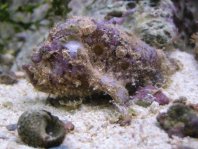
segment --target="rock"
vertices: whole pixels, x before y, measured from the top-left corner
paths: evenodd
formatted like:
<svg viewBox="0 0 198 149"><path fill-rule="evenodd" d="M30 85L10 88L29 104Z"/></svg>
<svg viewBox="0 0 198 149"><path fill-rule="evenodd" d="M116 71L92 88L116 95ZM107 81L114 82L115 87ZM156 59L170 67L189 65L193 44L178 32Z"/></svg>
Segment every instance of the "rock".
<svg viewBox="0 0 198 149"><path fill-rule="evenodd" d="M3 68L0 68L0 84L5 84L10 85L16 83L17 83L17 78L14 72Z"/></svg>
<svg viewBox="0 0 198 149"><path fill-rule="evenodd" d="M17 128L17 124L9 124L11 125L7 125L6 127L8 131L15 131Z"/></svg>
<svg viewBox="0 0 198 149"><path fill-rule="evenodd" d="M178 136L183 137L188 136L196 138L198 138L198 112L196 108L194 108L198 106L193 106L193 104L178 103L174 103L168 110L168 111L164 113L161 113L157 116L157 120L162 128L167 132L169 136L175 135Z"/></svg>

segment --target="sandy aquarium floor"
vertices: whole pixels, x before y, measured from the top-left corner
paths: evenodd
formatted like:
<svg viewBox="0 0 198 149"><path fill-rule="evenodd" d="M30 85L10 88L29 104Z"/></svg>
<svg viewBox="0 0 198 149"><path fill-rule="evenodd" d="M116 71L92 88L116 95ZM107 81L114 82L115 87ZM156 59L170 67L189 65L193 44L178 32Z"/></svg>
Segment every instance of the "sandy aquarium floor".
<svg viewBox="0 0 198 149"><path fill-rule="evenodd" d="M83 105L79 108L73 111L69 111L63 108L64 107L56 108L46 104L45 100L47 95L38 92L25 80L20 80L18 83L12 86L6 85L0 85L0 149L27 149L32 148L23 144L18 137L17 131L7 131L6 125L17 123L19 116L25 111L32 108L41 108L49 111L63 120L70 120L75 126L75 130L67 135L63 143L69 149L136 149L176 149L176 145L182 145L194 148L195 149L198 147L198 140L189 137L181 138L176 137L170 138L168 136L158 125L156 121L156 115L160 112L164 111L171 105L164 106L160 106L154 102L150 107L146 108L138 106L134 106L135 111L137 112L137 116L132 121L131 126L122 127L117 124L111 124L110 121L112 111L115 111L109 106L105 106L97 105L93 106L89 105ZM175 51L171 56L181 61L183 69L175 73L171 78L171 85L163 91L172 99L174 100L181 96L187 97L188 101L194 103L198 103L198 62L194 59L192 55L185 52Z"/></svg>

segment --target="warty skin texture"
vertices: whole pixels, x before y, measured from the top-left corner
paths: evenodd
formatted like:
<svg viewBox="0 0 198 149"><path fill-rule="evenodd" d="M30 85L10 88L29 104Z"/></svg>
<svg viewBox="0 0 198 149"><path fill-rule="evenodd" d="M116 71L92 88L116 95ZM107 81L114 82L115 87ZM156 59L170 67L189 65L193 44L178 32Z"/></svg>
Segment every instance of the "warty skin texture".
<svg viewBox="0 0 198 149"><path fill-rule="evenodd" d="M166 75L171 69L169 66L171 63L162 52L151 47L139 39L133 34L122 31L115 25L103 22L100 22L90 18L84 17L74 17L69 19L64 23L59 24L51 30L48 37L44 43L43 43L37 48L32 56L32 64L28 64L23 67L29 77L30 81L34 86L37 89L41 91L59 96L74 97L85 97L97 92L102 92L111 96L116 106L122 113L127 114L126 107L131 95L134 92L130 91L146 84L155 84L163 81Z"/></svg>

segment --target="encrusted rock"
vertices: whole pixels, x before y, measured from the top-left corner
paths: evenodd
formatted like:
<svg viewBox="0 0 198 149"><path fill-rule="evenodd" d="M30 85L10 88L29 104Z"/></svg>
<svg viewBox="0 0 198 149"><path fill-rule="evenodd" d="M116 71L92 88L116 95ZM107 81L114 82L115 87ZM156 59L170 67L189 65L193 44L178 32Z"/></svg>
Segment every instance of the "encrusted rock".
<svg viewBox="0 0 198 149"><path fill-rule="evenodd" d="M174 19L174 21L178 29L178 34L179 32L177 39L176 45L181 49L186 50L190 48L186 46L189 44L189 40L193 33L198 32L198 14L197 16L198 10L198 1L192 0L172 0L175 6Z"/></svg>
<svg viewBox="0 0 198 149"><path fill-rule="evenodd" d="M81 1L77 0L71 0L70 7L72 8L71 15L76 15L93 16L101 20L105 20L114 24L119 24L126 29L136 32L138 36L140 36L142 40L155 47L160 48L164 47L169 50L172 45L174 40L177 36L177 28L174 22L174 13L176 8L171 0L140 0L128 1L120 0L122 1L108 0L105 1L101 0L94 1L92 0Z"/></svg>
<svg viewBox="0 0 198 149"><path fill-rule="evenodd" d="M166 113L161 113L157 116L157 120L162 128L170 135L168 136L176 135L182 137L188 136L198 138L198 113L197 108L196 110L197 105L188 104L181 102L176 102L170 107Z"/></svg>

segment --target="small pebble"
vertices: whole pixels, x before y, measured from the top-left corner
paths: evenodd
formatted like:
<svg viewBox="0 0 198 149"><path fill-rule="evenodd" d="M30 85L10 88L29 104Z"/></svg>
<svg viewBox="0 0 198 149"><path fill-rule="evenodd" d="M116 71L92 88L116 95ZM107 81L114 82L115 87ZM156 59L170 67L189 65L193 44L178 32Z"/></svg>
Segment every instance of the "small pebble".
<svg viewBox="0 0 198 149"><path fill-rule="evenodd" d="M6 101L2 103L3 107L10 109L13 107L13 103L9 101Z"/></svg>
<svg viewBox="0 0 198 149"><path fill-rule="evenodd" d="M65 127L66 131L71 132L69 131L73 131L75 127L72 122L69 121L65 123Z"/></svg>
<svg viewBox="0 0 198 149"><path fill-rule="evenodd" d="M0 84L4 84L11 85L15 83L17 83L17 78L14 72L8 70L0 69Z"/></svg>
<svg viewBox="0 0 198 149"><path fill-rule="evenodd" d="M15 131L17 128L17 124L10 124L6 126L7 130L10 131Z"/></svg>

